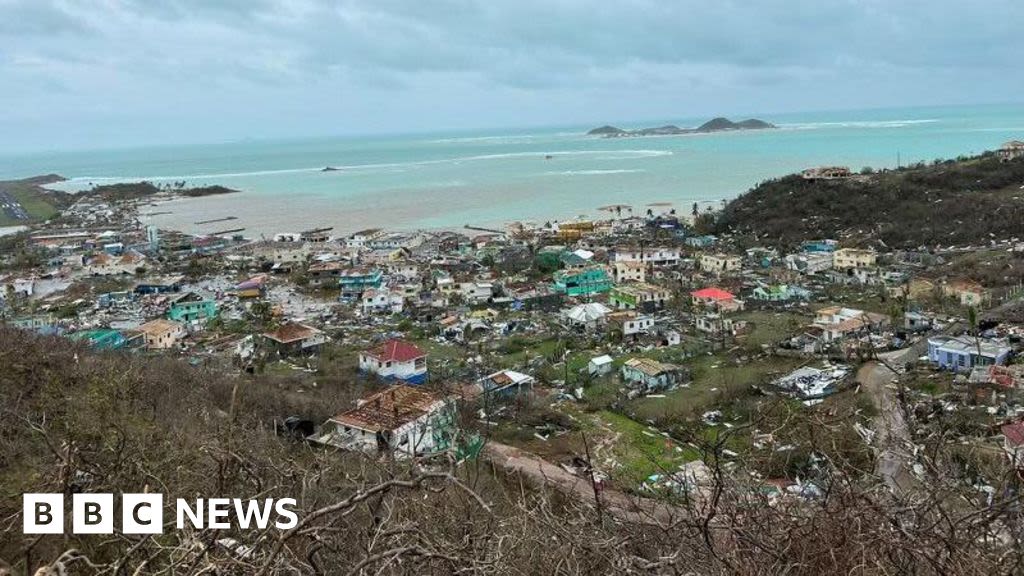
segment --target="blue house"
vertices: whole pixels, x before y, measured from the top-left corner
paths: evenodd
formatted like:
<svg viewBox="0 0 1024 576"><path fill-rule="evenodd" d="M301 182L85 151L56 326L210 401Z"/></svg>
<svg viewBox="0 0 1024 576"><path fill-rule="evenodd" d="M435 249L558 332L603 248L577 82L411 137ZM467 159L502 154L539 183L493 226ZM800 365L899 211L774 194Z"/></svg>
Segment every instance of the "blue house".
<svg viewBox="0 0 1024 576"><path fill-rule="evenodd" d="M715 244L717 240L717 237L710 235L705 235L701 236L690 236L685 239L686 244L692 247L699 248L704 248L709 247Z"/></svg>
<svg viewBox="0 0 1024 576"><path fill-rule="evenodd" d="M957 372L969 372L976 366L1005 365L1012 351L1010 347L999 341L967 336L936 336L928 340L928 359L940 368Z"/></svg>

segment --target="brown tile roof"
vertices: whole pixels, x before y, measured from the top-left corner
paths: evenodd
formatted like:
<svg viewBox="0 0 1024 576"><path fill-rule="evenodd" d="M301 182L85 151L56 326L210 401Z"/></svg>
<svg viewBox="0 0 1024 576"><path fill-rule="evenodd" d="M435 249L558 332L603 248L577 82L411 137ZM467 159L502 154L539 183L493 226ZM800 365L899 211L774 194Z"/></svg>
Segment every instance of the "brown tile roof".
<svg viewBox="0 0 1024 576"><path fill-rule="evenodd" d="M279 343L286 344L303 340L319 334L321 331L313 327L302 324L291 322L293 323L287 323L270 332L266 332L262 335Z"/></svg>
<svg viewBox="0 0 1024 576"><path fill-rule="evenodd" d="M343 425L376 432L396 429L427 414L434 405L443 399L423 389L406 385L396 385L365 398L357 408L335 416L331 420Z"/></svg>
<svg viewBox="0 0 1024 576"><path fill-rule="evenodd" d="M163 319L155 319L139 326L137 331L150 336L156 336L180 329L182 325L174 321Z"/></svg>

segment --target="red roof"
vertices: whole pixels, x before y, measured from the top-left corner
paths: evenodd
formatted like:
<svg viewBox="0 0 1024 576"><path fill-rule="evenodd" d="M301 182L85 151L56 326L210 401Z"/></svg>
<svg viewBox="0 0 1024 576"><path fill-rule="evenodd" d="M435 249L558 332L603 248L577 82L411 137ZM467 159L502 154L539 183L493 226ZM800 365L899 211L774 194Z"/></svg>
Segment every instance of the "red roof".
<svg viewBox="0 0 1024 576"><path fill-rule="evenodd" d="M392 339L366 352L366 354L383 361L405 362L425 356L427 354L413 344L397 339Z"/></svg>
<svg viewBox="0 0 1024 576"><path fill-rule="evenodd" d="M719 301L724 300L734 300L734 295L724 290L717 288L705 288L690 293L692 297L700 299L707 299Z"/></svg>
<svg viewBox="0 0 1024 576"><path fill-rule="evenodd" d="M1017 422L1015 423L1003 425L1001 429L1003 434L1011 445L1018 446L1024 445L1024 422Z"/></svg>

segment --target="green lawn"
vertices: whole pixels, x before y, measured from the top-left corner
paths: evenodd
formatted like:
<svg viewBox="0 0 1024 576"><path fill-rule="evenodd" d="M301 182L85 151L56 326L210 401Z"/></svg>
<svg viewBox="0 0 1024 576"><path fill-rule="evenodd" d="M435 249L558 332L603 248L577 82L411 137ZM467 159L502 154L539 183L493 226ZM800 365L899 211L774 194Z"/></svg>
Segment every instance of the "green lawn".
<svg viewBox="0 0 1024 576"><path fill-rule="evenodd" d="M36 190L34 186L14 182L5 185L4 190L20 203L33 221L44 221L57 215L58 211L47 199ZM12 226L26 224L25 221L13 219L5 212L0 211L0 226Z"/></svg>
<svg viewBox="0 0 1024 576"><path fill-rule="evenodd" d="M790 371L800 365L805 360L772 356L738 364L727 358L717 355L698 357L684 364L691 369L693 379L689 386L666 393L664 398L638 398L629 403L627 409L642 421L655 421L694 420L709 410L722 409L732 402L749 394L753 385Z"/></svg>

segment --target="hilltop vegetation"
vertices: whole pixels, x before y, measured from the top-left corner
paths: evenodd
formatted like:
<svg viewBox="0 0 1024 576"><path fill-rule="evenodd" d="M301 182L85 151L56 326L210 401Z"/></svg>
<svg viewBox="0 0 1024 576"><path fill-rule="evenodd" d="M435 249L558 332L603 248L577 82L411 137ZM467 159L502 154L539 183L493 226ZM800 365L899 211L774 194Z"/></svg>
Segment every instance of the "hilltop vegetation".
<svg viewBox="0 0 1024 576"><path fill-rule="evenodd" d="M992 153L977 157L938 162L898 170L872 173L866 168L860 176L837 180L807 180L798 175L791 175L763 183L729 203L715 224L717 233L735 233L754 237L760 242L791 247L806 239L825 237L866 244L881 242L892 248L905 248L976 245L1024 236L1024 159L1001 163Z"/></svg>
<svg viewBox="0 0 1024 576"><path fill-rule="evenodd" d="M678 135L738 130L752 130L776 128L776 126L758 119L749 119L738 122L734 122L724 117L717 117L702 124L696 128L682 128L674 125L670 125L632 130L626 130L614 126L606 125L591 130L586 134L600 136L608 138L621 137Z"/></svg>

